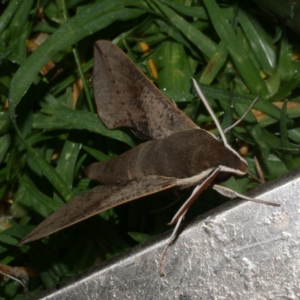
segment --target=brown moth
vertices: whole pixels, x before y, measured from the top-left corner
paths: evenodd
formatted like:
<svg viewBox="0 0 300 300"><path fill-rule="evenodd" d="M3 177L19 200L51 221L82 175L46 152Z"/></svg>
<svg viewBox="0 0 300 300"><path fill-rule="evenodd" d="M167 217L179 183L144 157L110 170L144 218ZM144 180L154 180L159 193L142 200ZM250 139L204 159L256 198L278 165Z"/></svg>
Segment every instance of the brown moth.
<svg viewBox="0 0 300 300"><path fill-rule="evenodd" d="M158 90L154 84L150 81L117 46L108 41L101 40L96 42L94 49L94 91L98 115L104 124L110 129L121 127L128 127L139 136L150 140L109 161L94 163L87 168L86 173L88 178L99 181L101 185L86 192L64 205L40 224L18 244L21 245L39 239L108 209L144 196L175 187L183 189L192 186L196 186L191 196L174 217L170 224L178 222L174 234L188 208L201 192L211 185L219 192L229 197L241 196L245 199L269 204L277 206L276 204L243 196L233 191L214 184L225 180L233 175L242 176L247 173L247 162L228 145L224 136L222 143L212 134L198 127ZM199 86L195 84L197 91L202 96Z"/></svg>

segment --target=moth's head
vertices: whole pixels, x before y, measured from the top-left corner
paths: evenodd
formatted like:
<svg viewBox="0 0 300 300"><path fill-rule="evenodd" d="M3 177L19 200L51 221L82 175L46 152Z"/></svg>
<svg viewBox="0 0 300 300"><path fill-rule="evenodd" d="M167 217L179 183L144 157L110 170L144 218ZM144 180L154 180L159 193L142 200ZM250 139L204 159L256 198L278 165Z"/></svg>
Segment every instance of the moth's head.
<svg viewBox="0 0 300 300"><path fill-rule="evenodd" d="M248 166L248 165L245 159L240 156L234 149L230 148L226 148L227 155L225 160L223 160L227 162L223 165L223 164L220 165L221 169L221 171L218 176L218 180L220 181L224 181L228 179L231 175L238 176L243 176L247 174Z"/></svg>
<svg viewBox="0 0 300 300"><path fill-rule="evenodd" d="M220 172L218 176L218 181L223 181L227 179L231 176L242 176L247 174L248 165L245 159L240 156L233 148L219 140L212 134L202 129L187 131L184 132L188 139L184 137L180 138L181 143L186 146L187 149L194 149L192 153L189 151L191 158L193 169L192 167L193 173L199 174L207 170L213 169L220 168ZM190 140L195 141L194 144L191 144ZM188 152L187 150L184 152Z"/></svg>

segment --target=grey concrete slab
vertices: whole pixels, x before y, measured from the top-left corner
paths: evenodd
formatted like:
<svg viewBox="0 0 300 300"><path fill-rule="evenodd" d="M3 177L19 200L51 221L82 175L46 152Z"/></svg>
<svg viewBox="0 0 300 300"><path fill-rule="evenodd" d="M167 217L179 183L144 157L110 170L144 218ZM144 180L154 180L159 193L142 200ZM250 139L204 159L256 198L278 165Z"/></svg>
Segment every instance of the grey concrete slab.
<svg viewBox="0 0 300 300"><path fill-rule="evenodd" d="M262 199L282 203L279 208L250 202L234 201L226 204L197 218L183 230L178 238L169 250L164 261L164 269L165 277L159 277L157 270L157 265L169 233L140 246L110 261L95 267L88 272L68 282L60 289L47 292L35 299L71 299L177 299L181 300L202 299L300 299L300 168L281 178L263 185L253 191L251 195Z"/></svg>

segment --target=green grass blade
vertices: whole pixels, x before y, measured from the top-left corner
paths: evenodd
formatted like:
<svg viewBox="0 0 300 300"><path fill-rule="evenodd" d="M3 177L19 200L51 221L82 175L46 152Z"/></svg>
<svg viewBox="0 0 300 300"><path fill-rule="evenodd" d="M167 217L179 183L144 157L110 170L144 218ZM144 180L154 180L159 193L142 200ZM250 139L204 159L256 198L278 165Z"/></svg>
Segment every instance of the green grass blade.
<svg viewBox="0 0 300 300"><path fill-rule="evenodd" d="M11 136L10 134L6 134L2 136L0 136L0 164L1 164L10 146L11 142Z"/></svg>
<svg viewBox="0 0 300 300"><path fill-rule="evenodd" d="M252 93L265 97L268 95L268 92L265 84L263 80L258 76L259 72L255 67L251 60L240 45L233 29L228 23L222 14L220 9L214 0L202 0L212 21L212 23L220 38L226 45L231 57L234 62L236 67L239 71L243 79L248 87Z"/></svg>
<svg viewBox="0 0 300 300"><path fill-rule="evenodd" d="M241 9L238 14L238 19L254 53L256 58L264 72L270 75L274 73L276 65L276 56L275 49L273 43L271 39L255 18L247 13Z"/></svg>
<svg viewBox="0 0 300 300"><path fill-rule="evenodd" d="M190 23L186 21L167 6L156 0L153 1L174 26L178 28L188 39L198 47L201 52L209 58L212 56L216 49L216 46L214 42L206 36L199 30Z"/></svg>
<svg viewBox="0 0 300 300"><path fill-rule="evenodd" d="M78 14L63 25L42 44L26 61L19 69L13 78L10 89L10 93L9 97L11 110L17 105L32 83L35 77L43 66L52 58L52 56L65 48L74 44L85 37L107 26L116 20L125 20L137 17L143 13L143 11L136 9L124 9L125 5L133 4L135 1L124 0L116 2L112 2L107 0L100 3L96 3L79 12Z"/></svg>
<svg viewBox="0 0 300 300"><path fill-rule="evenodd" d="M49 216L52 213L60 207L64 202L62 201L54 201L52 198L48 197L43 193L37 189L29 179L25 177L19 176L19 179L20 183L26 190L30 196L30 200L27 204L35 211L39 214L45 217ZM25 201L21 203L25 204Z"/></svg>
<svg viewBox="0 0 300 300"><path fill-rule="evenodd" d="M161 90L177 90L181 92L189 92L191 87L191 83L190 79L192 76L192 72L189 66L186 53L183 45L176 42L166 41L160 48L155 56L161 58L158 60L157 58L157 69L160 70L159 76L157 80L157 83ZM162 64L159 62L163 62Z"/></svg>
<svg viewBox="0 0 300 300"><path fill-rule="evenodd" d="M56 166L56 172L61 175L61 176L67 184L67 188L71 190L72 188L74 176L77 174L74 174L76 162L80 151L81 145L80 143L73 142L69 140L66 140L65 142Z"/></svg>
<svg viewBox="0 0 300 300"><path fill-rule="evenodd" d="M284 101L283 107L282 110L280 126L280 134L282 146L284 148L289 149L291 148L290 144L288 140L287 126L286 119L286 113L287 101ZM285 152L283 156L288 169L291 170L295 168L295 167L292 156L289 152Z"/></svg>
<svg viewBox="0 0 300 300"><path fill-rule="evenodd" d="M50 129L67 128L80 129L84 129L118 140L124 142L130 146L134 146L135 144L130 134L128 134L120 130L110 130L105 127L101 122L99 118L96 114L85 111L79 111L66 108L59 108L61 109L47 107L41 110L42 112L50 115L54 117L51 121L51 123L43 121L42 120L42 124L32 124L36 128Z"/></svg>
<svg viewBox="0 0 300 300"><path fill-rule="evenodd" d="M281 79L285 81L289 81L294 76L295 72L292 62L292 49L288 42L287 37L285 31L284 31L282 37L280 41L280 48L278 64L278 72L280 75Z"/></svg>
<svg viewBox="0 0 300 300"><path fill-rule="evenodd" d="M2 14L0 18L0 32L2 32L8 24L13 16L18 9L22 2L21 0L14 0L10 1L8 6Z"/></svg>
<svg viewBox="0 0 300 300"><path fill-rule="evenodd" d="M209 85L215 78L221 69L224 65L227 59L228 55L228 51L225 43L221 41L217 47L216 51L210 59L203 72L201 75L199 82L205 84Z"/></svg>

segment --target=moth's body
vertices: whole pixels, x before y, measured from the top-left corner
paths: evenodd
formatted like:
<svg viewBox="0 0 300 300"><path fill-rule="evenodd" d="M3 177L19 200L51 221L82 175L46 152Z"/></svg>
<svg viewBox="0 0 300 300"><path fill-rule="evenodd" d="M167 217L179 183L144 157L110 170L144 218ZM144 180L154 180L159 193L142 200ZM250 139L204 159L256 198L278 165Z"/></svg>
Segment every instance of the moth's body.
<svg viewBox="0 0 300 300"><path fill-rule="evenodd" d="M198 175L207 170L212 170L220 166L224 166L230 170L238 170L244 174L247 170L247 164L243 161L233 152L227 148L212 135L201 128L177 132L163 139L149 141L142 144L109 161L91 164L86 171L87 176L91 179L96 180L103 184L115 184L151 175L156 175L181 179L188 178ZM231 175L230 172L221 172L218 177L219 181L226 179Z"/></svg>

